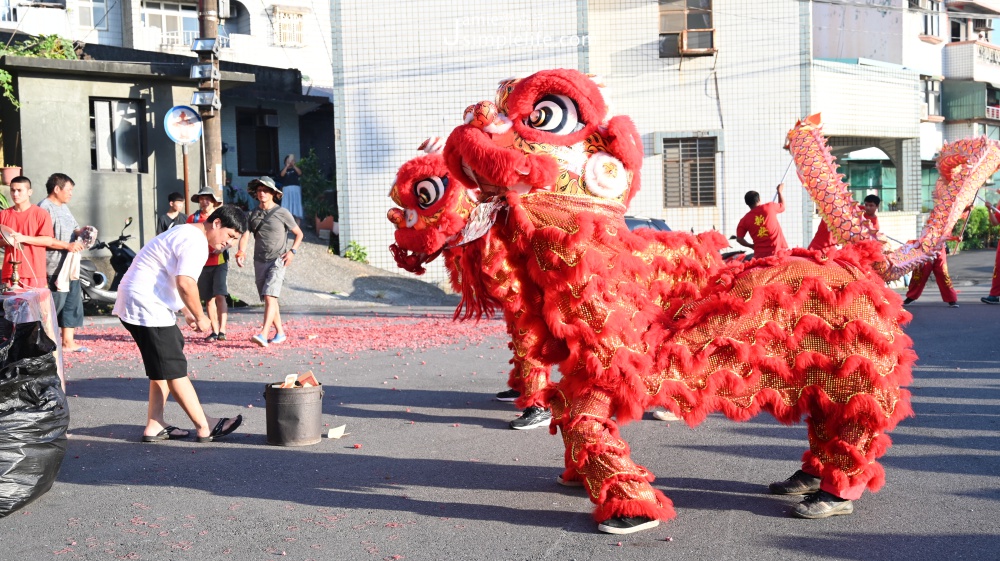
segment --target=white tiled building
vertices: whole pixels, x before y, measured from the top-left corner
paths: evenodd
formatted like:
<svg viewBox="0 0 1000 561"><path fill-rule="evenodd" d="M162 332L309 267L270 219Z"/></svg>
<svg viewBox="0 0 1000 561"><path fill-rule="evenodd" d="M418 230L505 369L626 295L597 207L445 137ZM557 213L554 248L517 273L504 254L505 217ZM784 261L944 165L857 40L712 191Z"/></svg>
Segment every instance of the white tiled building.
<svg viewBox="0 0 1000 561"><path fill-rule="evenodd" d="M925 100L921 75L940 78L940 46L922 39L923 13L898 0L867 8L854 2L803 2L795 0L719 0L698 2L663 0L514 0L482 7L455 0L387 0L377 4L335 0L332 4L339 199L342 243L354 240L366 247L374 265L394 269L388 249L394 231L384 215L391 202L386 196L398 166L411 157L422 139L452 130L466 105L492 97L498 80L547 68L568 67L603 76L613 111L631 116L640 130L646 151L642 188L630 213L663 218L675 229L718 229L730 235L746 210L743 193L754 188L768 201L791 160L783 147L786 134L798 119L822 111L826 131L844 151L877 146L900 163L899 202L883 213L882 225L892 237L912 238L918 229L922 160L932 157L942 138L942 124L920 119ZM811 203L791 171L786 179L786 212L780 217L787 239L794 245L807 245L817 224ZM438 267L427 278L444 278Z"/></svg>

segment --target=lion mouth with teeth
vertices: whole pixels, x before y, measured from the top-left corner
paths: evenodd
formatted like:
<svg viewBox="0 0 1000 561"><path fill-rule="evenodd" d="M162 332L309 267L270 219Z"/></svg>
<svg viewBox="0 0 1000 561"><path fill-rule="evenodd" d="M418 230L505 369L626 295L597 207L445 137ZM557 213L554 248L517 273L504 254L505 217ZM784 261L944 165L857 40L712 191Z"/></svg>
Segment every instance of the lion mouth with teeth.
<svg viewBox="0 0 1000 561"><path fill-rule="evenodd" d="M386 216L395 226L395 243L389 247L398 267L416 274L423 274L426 270L423 266L433 260L449 245L457 243L475 205L476 192L457 181L452 181L440 152L440 140L424 142L420 149L431 152L407 162L400 168L389 196L400 208L391 208Z"/></svg>

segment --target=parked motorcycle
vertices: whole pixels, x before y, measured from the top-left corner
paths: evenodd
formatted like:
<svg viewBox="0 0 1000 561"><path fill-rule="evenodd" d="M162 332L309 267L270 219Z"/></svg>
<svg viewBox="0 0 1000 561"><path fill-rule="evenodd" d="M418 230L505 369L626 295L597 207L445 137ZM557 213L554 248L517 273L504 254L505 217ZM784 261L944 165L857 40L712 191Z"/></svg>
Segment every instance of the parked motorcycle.
<svg viewBox="0 0 1000 561"><path fill-rule="evenodd" d="M123 233L130 226L133 220L129 216L118 239L107 243L97 240L91 249L108 249L111 253L110 263L114 273L114 278L109 281L106 275L96 269L94 262L90 259L82 259L80 265L80 281L84 305L114 305L117 295L117 289L122 278L134 260L136 253L124 243L132 237Z"/></svg>

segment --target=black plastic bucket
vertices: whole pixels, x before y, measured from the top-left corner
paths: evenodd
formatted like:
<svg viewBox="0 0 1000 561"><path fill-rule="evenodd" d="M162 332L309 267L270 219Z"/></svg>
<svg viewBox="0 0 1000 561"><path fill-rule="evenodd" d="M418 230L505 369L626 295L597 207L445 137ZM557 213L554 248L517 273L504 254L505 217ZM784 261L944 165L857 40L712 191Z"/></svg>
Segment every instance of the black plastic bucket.
<svg viewBox="0 0 1000 561"><path fill-rule="evenodd" d="M269 383L265 388L264 396L266 404L266 435L268 444L279 446L304 446L319 443L322 437L322 400L324 393L321 385L309 387L286 388L274 387Z"/></svg>

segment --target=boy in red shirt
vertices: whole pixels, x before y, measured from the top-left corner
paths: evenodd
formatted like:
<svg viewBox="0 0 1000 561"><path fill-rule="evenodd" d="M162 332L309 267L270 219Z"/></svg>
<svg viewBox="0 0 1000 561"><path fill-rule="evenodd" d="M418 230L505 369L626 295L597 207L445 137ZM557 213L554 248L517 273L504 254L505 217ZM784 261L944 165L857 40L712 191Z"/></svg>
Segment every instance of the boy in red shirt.
<svg viewBox="0 0 1000 561"><path fill-rule="evenodd" d="M808 249L826 252L830 249L834 248L837 244L825 221L821 222L814 237L808 247ZM868 195L861 206L864 212L864 216L869 222L873 230L877 231L879 228L877 213L881 200L877 195Z"/></svg>
<svg viewBox="0 0 1000 561"><path fill-rule="evenodd" d="M866 196L863 202L864 212L864 217L868 219L871 225L871 228L875 231L879 231L879 223L877 215L877 211L881 203L880 197L871 193L870 195Z"/></svg>
<svg viewBox="0 0 1000 561"><path fill-rule="evenodd" d="M755 191L748 191L744 198L746 203L751 209L740 221L737 227L736 238L737 243L754 250L754 258L762 258L789 249L776 215L784 211L783 182L776 187L777 203L771 202L760 205L760 194ZM745 241L745 237L749 233L753 243Z"/></svg>
<svg viewBox="0 0 1000 561"><path fill-rule="evenodd" d="M228 271L228 263L226 259L226 253L210 253L198 281L199 293L206 303L207 315L211 323L211 332L206 338L206 342L225 341L228 316L228 308L226 298L228 291L227 281ZM187 219L187 223L206 223L217 207L222 205L211 187L206 186L191 197L192 202L198 202L199 210L191 214Z"/></svg>

